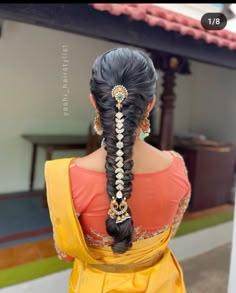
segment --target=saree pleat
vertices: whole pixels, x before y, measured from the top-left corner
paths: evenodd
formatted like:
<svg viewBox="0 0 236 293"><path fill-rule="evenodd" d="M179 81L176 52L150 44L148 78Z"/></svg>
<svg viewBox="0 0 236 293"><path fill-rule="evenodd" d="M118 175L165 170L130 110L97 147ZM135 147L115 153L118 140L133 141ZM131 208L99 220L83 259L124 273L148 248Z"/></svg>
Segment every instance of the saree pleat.
<svg viewBox="0 0 236 293"><path fill-rule="evenodd" d="M52 223L55 243L60 250L74 258L74 262L72 271L70 275L69 288L69 293L131 293L135 292L160 293L186 293L182 271L177 261L168 246L171 236L171 226L159 235L146 239L133 242L132 248L123 254L114 254L110 247L97 248L88 246L85 241L82 229L75 211L71 194L69 172L69 167L70 163L73 158L65 158L45 162L45 176L50 217Z"/></svg>

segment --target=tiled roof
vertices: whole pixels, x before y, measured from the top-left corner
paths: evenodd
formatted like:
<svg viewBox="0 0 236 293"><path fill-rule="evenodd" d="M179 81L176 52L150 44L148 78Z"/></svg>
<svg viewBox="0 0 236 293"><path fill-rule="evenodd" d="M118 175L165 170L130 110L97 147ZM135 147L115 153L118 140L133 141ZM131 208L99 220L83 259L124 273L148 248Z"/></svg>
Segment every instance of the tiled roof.
<svg viewBox="0 0 236 293"><path fill-rule="evenodd" d="M207 43L213 43L220 47L226 47L231 50L236 50L236 34L232 32L225 30L214 31L214 30L209 31L204 29L199 21L190 17L172 11L152 4L114 4L104 3L100 4L96 3L91 4L94 9L101 11L106 11L115 16L122 15L126 15L133 21L137 20L146 22L150 26L158 26L163 28L168 31L175 31L183 35L188 35L197 40L200 39L204 40Z"/></svg>

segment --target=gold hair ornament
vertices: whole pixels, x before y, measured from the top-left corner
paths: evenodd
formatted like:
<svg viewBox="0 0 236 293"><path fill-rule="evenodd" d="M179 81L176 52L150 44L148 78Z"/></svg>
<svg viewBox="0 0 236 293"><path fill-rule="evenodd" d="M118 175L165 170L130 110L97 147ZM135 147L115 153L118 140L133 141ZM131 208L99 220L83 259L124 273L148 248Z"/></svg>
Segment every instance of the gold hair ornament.
<svg viewBox="0 0 236 293"><path fill-rule="evenodd" d="M117 103L117 105L116 105L119 110L120 110L120 109L122 105L121 103L122 103L124 99L128 96L128 92L126 88L122 85L117 85L115 86L114 86L111 93L112 93L112 97L114 97L116 99Z"/></svg>
<svg viewBox="0 0 236 293"><path fill-rule="evenodd" d="M116 219L116 223L121 223L130 218L131 218L128 212L127 213L128 205L126 201L126 198L123 199L119 205L117 201L113 196L113 198L110 204L110 208L108 212L109 216L113 219Z"/></svg>
<svg viewBox="0 0 236 293"><path fill-rule="evenodd" d="M125 119L123 114L121 111L122 103L127 96L128 98L128 92L126 88L122 85L117 85L113 87L111 94L116 100L116 106L118 110L115 116L116 127L115 132L116 130L116 136L117 140L116 147L117 149L116 154L117 156L115 160L116 164L115 173L116 179L115 183L116 187L116 199L113 195L108 214L111 218L116 220L116 223L121 223L132 217L128 214L128 205L124 196L123 198L124 180L123 182L124 174L124 170L123 168L124 164L124 160L123 156L124 154L123 150L124 145L123 141L124 123Z"/></svg>

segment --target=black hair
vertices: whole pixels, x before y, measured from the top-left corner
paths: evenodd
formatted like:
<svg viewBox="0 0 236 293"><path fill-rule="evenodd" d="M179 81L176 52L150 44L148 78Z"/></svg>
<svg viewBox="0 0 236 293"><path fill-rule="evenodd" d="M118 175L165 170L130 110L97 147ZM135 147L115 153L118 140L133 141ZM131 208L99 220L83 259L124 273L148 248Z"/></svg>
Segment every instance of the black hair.
<svg viewBox="0 0 236 293"><path fill-rule="evenodd" d="M95 99L97 109L99 113L105 141L105 149L107 152L105 168L107 181L106 186L106 190L110 200L115 196L117 191L115 185L116 177L115 173L116 165L115 161L117 149L116 145L117 141L115 127L116 129L115 116L117 112L115 99L111 93L114 86L118 85L122 85L128 90L128 96L122 101L122 110L124 121L123 144L124 176L123 180L124 184L123 194L126 199L130 198L132 192L132 188L133 172L132 174L133 162L132 157L134 144L136 136L135 132L146 113L145 112L149 102L154 98L156 91L157 74L152 61L146 54L141 51L127 48L115 48L103 54L96 59L92 69L92 77L90 81L90 89ZM116 223L115 219L108 216L106 223L106 228L107 232L113 239L112 250L116 253L123 253L132 247L132 240L134 231L131 210L127 208L131 218L121 223Z"/></svg>

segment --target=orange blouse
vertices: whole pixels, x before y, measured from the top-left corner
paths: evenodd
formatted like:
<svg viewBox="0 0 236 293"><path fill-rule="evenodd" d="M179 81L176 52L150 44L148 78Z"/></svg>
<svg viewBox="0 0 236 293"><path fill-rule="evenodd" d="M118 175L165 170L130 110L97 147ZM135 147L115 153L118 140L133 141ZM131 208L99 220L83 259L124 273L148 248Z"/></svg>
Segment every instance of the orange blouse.
<svg viewBox="0 0 236 293"><path fill-rule="evenodd" d="M184 160L180 154L174 151L169 151L173 157L173 161L169 167L160 171L150 173L134 174L132 193L131 198L127 201L132 212L132 216L134 223L134 241L145 239L156 235L162 232L172 225L173 229L173 235L175 234L186 210L190 199L191 188ZM69 170L71 185L71 192L76 212L79 217L86 241L89 246L97 246L102 247L110 245L112 241L111 237L107 234L105 226L105 220L107 219L110 202L106 193L106 174L85 169L78 166L73 159ZM62 254L57 250L59 258L69 261L73 259Z"/></svg>

